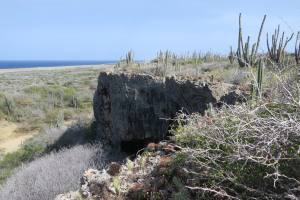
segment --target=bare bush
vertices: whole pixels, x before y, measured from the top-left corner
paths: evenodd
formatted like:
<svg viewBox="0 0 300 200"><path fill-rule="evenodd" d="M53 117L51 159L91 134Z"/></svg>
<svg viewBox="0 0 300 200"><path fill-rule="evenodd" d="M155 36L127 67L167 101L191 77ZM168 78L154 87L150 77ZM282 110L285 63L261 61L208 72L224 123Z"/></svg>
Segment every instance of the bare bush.
<svg viewBox="0 0 300 200"><path fill-rule="evenodd" d="M69 127L64 126L58 127L44 127L40 134L32 139L27 141L26 143L33 144L31 143L39 144L51 151L52 150L58 150L62 148L67 148L78 145L82 145L89 142L88 139L88 134L92 134L90 132L91 121L90 121L86 119L78 119L78 121L76 121Z"/></svg>
<svg viewBox="0 0 300 200"><path fill-rule="evenodd" d="M296 67L288 67L288 70L278 71L272 72L274 71L268 71L268 73L265 73L266 77L266 79L268 82L265 86L265 90L268 93L264 95L267 96L268 101L274 101L286 104L294 104L298 106L300 106L300 86L298 80L298 68Z"/></svg>
<svg viewBox="0 0 300 200"><path fill-rule="evenodd" d="M70 149L65 149L55 153L51 153L20 168L13 176L9 178L5 184L0 189L0 199L11 200L46 200L54 199L56 195L67 192L71 190L76 190L79 184L79 181L83 171L90 167L96 168L100 168L104 161L104 156L102 152L102 148L99 146L77 146ZM94 163L95 157L102 162Z"/></svg>
<svg viewBox="0 0 300 200"><path fill-rule="evenodd" d="M192 181L186 183L186 187L193 191L198 191L202 194L202 198L215 196L221 199L227 198L232 199L298 199L300 196L300 158L299 154L300 150L300 121L299 108L297 105L274 103L257 106L255 109L250 109L247 105L229 106L218 111L208 117L197 114L190 115L180 114L178 118L179 123L179 127L173 131L179 144L186 147L184 151L187 155L186 166L189 166L190 171L194 176ZM180 125L184 121L186 125ZM194 175L199 174L199 177Z"/></svg>
<svg viewBox="0 0 300 200"><path fill-rule="evenodd" d="M57 140L65 133L66 129L65 127L51 127L49 128L44 128L41 135L39 139L45 143L46 143L46 146L50 146L56 143Z"/></svg>

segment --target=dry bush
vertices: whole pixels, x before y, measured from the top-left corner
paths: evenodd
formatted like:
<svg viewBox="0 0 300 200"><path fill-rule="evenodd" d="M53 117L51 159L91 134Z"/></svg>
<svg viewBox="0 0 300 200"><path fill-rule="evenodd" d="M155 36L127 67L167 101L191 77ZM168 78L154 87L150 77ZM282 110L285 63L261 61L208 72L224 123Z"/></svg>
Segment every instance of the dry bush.
<svg viewBox="0 0 300 200"><path fill-rule="evenodd" d="M44 136L43 140L48 142L47 146L50 150L55 149L57 150L61 148L84 144L87 143L87 135L86 135L90 125L89 123L81 120L78 120L78 121L69 127L67 129L63 127L59 128L55 128L45 129L43 136Z"/></svg>
<svg viewBox="0 0 300 200"><path fill-rule="evenodd" d="M199 199L286 199L296 199L300 197L300 120L299 105L272 103L258 106L253 110L246 105L229 106L217 111L209 117L196 114L189 115L181 114L178 117L179 126L173 132L178 143L185 147L184 151L186 156L185 167L189 169L189 173L193 175L193 180L185 183L187 188L191 191L197 193Z"/></svg>
<svg viewBox="0 0 300 200"><path fill-rule="evenodd" d="M93 141L88 137L92 137L90 135L95 133L91 129L93 122L92 120L81 118L78 119L78 120L73 123L70 127L63 126L59 127L44 127L40 134L24 143L27 144L37 144L41 145L45 148L47 148L47 151L58 150L62 148L67 148L78 145L82 145Z"/></svg>
<svg viewBox="0 0 300 200"><path fill-rule="evenodd" d="M288 70L280 72L275 72L271 73L271 76L273 76L273 80L269 85L269 90L271 90L272 99L276 101L281 103L292 104L300 104L300 86L298 80L299 79L298 74L298 67L292 67L288 69Z"/></svg>
<svg viewBox="0 0 300 200"><path fill-rule="evenodd" d="M13 176L9 178L5 184L0 189L0 199L11 200L46 200L54 199L56 195L67 192L72 190L76 190L79 184L80 177L82 176L83 171L90 167L101 168L104 163L104 155L101 146L77 146L70 149L65 149L55 153L51 153L20 168ZM98 160L97 164L94 162L96 157Z"/></svg>
<svg viewBox="0 0 300 200"><path fill-rule="evenodd" d="M43 145L45 146L51 146L55 144L59 138L61 138L67 129L65 128L67 127L50 127L48 128L44 128L42 132L38 138L35 139L39 141L39 143L45 144Z"/></svg>

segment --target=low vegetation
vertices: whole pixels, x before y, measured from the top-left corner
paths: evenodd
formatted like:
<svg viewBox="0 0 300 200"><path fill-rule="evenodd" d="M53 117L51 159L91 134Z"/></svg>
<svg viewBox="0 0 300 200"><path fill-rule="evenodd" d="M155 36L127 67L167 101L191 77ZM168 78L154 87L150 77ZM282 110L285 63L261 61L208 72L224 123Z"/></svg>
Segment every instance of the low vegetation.
<svg viewBox="0 0 300 200"><path fill-rule="evenodd" d="M17 171L19 167L34 160L42 157L48 154L48 153L58 151L65 148L70 148L79 145L84 145L94 140L95 134L95 130L92 123L88 120L83 119L78 121L69 127L58 127L46 128L42 130L40 134L35 137L28 140L23 144L21 148L14 152L8 153L3 155L0 161L0 185L5 182L7 178Z"/></svg>
<svg viewBox="0 0 300 200"><path fill-rule="evenodd" d="M161 145L160 153L154 145L154 153L145 152L135 160L126 159L122 176L112 177L112 186L116 194L126 195L127 190L125 180L133 185L134 181L128 175L149 178L156 169L154 186L163 179L163 185L172 188L172 194L166 194L175 199L298 199L300 194L300 90L298 73L299 69L299 33L296 39L295 54L286 52L286 47L292 40L293 34L285 39L284 31L279 39L280 29L276 29L268 46L268 54L258 53L262 31L267 16L263 18L256 43L250 46L250 36L244 43L240 16L240 22L237 52L231 48L229 57L208 53L204 54L196 53L179 56L168 51L159 53L155 59L147 63L135 62L132 50L113 69L118 72L151 74L160 78L167 76L181 76L187 79L197 79L212 85L222 82L234 89L243 91L245 102L229 106L210 107L205 114L179 112L170 131L174 144ZM92 95L96 87L98 71L81 69L64 73L52 72L48 74L41 72L33 72L21 74L0 74L0 119L25 124L24 130L39 130L42 134L26 142L18 151L3 155L0 161L0 182L5 183L0 190L0 199L52 199L58 194L77 189L79 179L83 170L90 167L103 168L102 147L85 144L95 140L95 123L89 118L88 122L80 122L69 128L62 128L67 121L77 120L79 116L89 116L92 110ZM142 193L138 198L145 198L148 194L152 197L163 198L163 193L155 188L155 192ZM139 183L135 188L141 189L143 185Z"/></svg>
<svg viewBox="0 0 300 200"><path fill-rule="evenodd" d="M6 73L0 74L0 120L6 120L24 124L23 129L28 131L35 130L40 130L44 127L58 126L63 125L65 121L75 120L77 115L91 115L92 111L92 100L97 81L96 80L100 70L96 68L81 68L79 69L61 70L42 72L36 71L15 73L17 72Z"/></svg>
<svg viewBox="0 0 300 200"><path fill-rule="evenodd" d="M26 200L53 200L58 194L77 189L82 172L88 168L101 168L104 163L95 162L95 158L100 159L104 156L101 146L93 146L89 145L85 146L80 145L69 149L63 149L57 152L53 152L44 156L43 157L21 167L14 173L0 189L0 199L13 200L19 199Z"/></svg>
<svg viewBox="0 0 300 200"><path fill-rule="evenodd" d="M58 150L62 148L86 143L89 140L94 137L90 127L92 112L92 100L98 74L101 69L93 68L80 68L75 69L48 71L13 72L0 74L0 120L8 121L18 125L18 134L31 134L32 131L39 133L33 138L26 141L16 152L0 153L0 184L4 183L6 179L16 172L19 167L36 159L46 154L52 150ZM9 140L14 138L3 138L3 140ZM68 129L66 125L70 126Z"/></svg>
<svg viewBox="0 0 300 200"><path fill-rule="evenodd" d="M299 106L295 107L290 105L273 103L261 105L251 109L247 105L229 106L216 111L215 114L208 116L201 116L197 114L188 115L182 114L178 116L178 121L187 125L179 126L173 132L176 138L177 143L186 148L183 151L187 158L181 167L187 166L191 173L201 175L194 177L193 181L185 185L188 189L196 191L199 195L196 199L205 199L224 198L224 197L236 199L254 198L263 199L282 199L288 197L296 197L300 194L298 189L300 185L299 169L300 159L299 149L300 139ZM284 107L290 108L286 110L278 110Z"/></svg>

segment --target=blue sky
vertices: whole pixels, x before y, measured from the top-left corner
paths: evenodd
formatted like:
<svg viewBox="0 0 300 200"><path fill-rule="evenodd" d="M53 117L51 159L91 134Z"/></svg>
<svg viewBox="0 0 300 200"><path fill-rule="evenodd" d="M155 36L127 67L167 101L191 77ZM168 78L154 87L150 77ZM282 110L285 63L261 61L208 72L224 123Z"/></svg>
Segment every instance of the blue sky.
<svg viewBox="0 0 300 200"><path fill-rule="evenodd" d="M106 1L100 0L0 0L0 60L115 60L124 55L127 50L132 49L138 59L148 59L156 55L156 51L167 49L179 53L198 51L210 51L218 53L227 53L231 44L236 46L236 39L238 28L238 16L239 12L243 13L244 32L253 36L253 41L258 31L261 20L264 14L268 15L264 32L273 30L277 24L281 24L288 34L300 30L300 0L253 0L249 1L235 0L209 0L205 1L197 0L113 0ZM266 42L264 36L261 46L264 47Z"/></svg>

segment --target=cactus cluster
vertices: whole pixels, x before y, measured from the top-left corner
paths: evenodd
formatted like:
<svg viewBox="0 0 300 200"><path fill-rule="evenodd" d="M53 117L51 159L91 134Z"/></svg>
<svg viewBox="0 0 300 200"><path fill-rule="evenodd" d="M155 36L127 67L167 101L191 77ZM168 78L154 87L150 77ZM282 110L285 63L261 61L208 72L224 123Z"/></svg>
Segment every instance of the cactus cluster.
<svg viewBox="0 0 300 200"><path fill-rule="evenodd" d="M299 31L296 38L295 49L295 59L297 64L300 64L300 33Z"/></svg>
<svg viewBox="0 0 300 200"><path fill-rule="evenodd" d="M240 67L251 66L255 65L257 60L257 52L259 47L260 41L261 36L264 24L266 19L266 15L265 14L261 24L260 29L257 40L258 41L251 46L250 43L250 36L247 37L247 41L244 43L243 39L242 26L242 16L240 12L239 17L239 29L238 46L236 54L237 59Z"/></svg>
<svg viewBox="0 0 300 200"><path fill-rule="evenodd" d="M295 34L291 34L291 36L285 38L285 34L284 30L281 34L281 36L279 39L280 31L280 25L278 25L278 26L275 30L274 34L272 35L271 46L270 45L268 33L267 34L267 45L269 58L278 65L281 66L283 65L285 58L286 52L285 54L285 49L287 45L292 39L294 35Z"/></svg>

